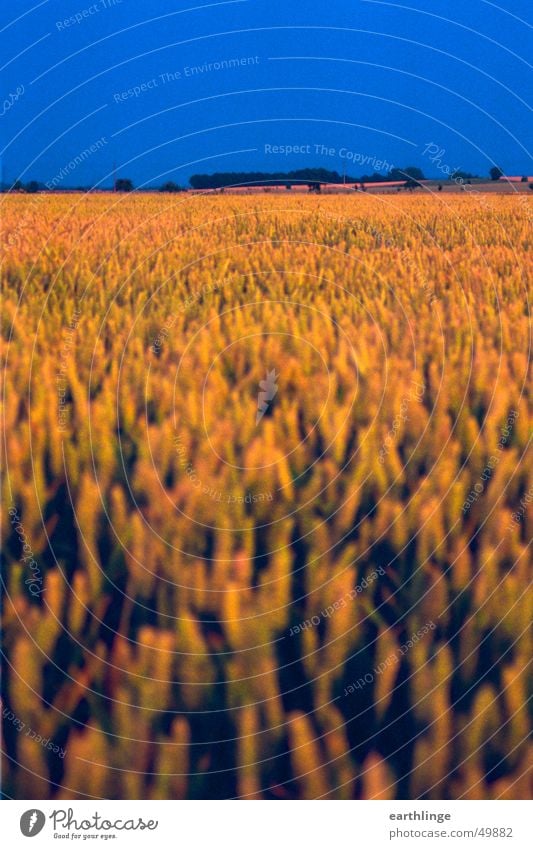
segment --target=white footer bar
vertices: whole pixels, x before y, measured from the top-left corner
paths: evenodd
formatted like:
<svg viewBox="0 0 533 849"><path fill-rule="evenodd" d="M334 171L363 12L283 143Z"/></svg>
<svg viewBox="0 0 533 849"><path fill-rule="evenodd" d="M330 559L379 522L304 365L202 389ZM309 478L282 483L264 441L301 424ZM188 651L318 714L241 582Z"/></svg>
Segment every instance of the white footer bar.
<svg viewBox="0 0 533 849"><path fill-rule="evenodd" d="M483 846L493 849L529 849L533 848L532 803L520 801L439 801L435 802L379 801L112 801L9 801L2 802L2 835L5 847L56 847L67 844L120 847L183 847L187 849L281 849L327 847L338 849L381 849L385 847L440 847L448 849Z"/></svg>

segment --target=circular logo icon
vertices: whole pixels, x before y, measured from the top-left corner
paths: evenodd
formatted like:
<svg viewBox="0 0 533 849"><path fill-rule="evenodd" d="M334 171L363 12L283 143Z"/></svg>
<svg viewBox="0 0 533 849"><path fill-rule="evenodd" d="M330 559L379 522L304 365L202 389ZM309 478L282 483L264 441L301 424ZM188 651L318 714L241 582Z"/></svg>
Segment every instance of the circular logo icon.
<svg viewBox="0 0 533 849"><path fill-rule="evenodd" d="M40 833L45 824L46 818L44 813L37 809L31 809L22 814L20 821L20 828L23 835L27 837L33 837Z"/></svg>

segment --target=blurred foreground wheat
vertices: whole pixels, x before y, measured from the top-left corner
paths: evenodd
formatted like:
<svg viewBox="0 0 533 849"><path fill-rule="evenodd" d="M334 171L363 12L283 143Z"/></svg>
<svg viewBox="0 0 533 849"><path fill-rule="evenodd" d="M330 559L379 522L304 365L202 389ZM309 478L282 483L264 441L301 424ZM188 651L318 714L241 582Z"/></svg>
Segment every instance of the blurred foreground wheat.
<svg viewBox="0 0 533 849"><path fill-rule="evenodd" d="M529 383L531 233L526 200L412 197L192 197L68 195L3 199L4 505L3 712L4 794L17 798L526 798L531 764L527 686L532 647L529 543L532 529ZM277 375L277 391L257 424L258 392L270 369Z"/></svg>

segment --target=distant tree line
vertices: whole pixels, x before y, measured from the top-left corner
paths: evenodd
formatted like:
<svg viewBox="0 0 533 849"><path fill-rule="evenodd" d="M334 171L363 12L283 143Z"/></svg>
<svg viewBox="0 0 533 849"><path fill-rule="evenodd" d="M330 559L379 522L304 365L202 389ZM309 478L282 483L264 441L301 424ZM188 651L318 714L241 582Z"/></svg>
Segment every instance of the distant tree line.
<svg viewBox="0 0 533 849"><path fill-rule="evenodd" d="M342 175L337 172L321 168L308 168L285 172L219 172L212 174L196 174L191 176L189 182L192 188L197 190L214 189L237 186L265 186L325 183L339 184L346 183L367 183L394 181L419 180L425 180L423 172L418 168L411 166L404 169L393 168L386 174L376 172L371 175L365 175L358 177L347 175Z"/></svg>
<svg viewBox="0 0 533 849"><path fill-rule="evenodd" d="M368 184L384 182L393 182L404 183L405 188L414 189L420 186L422 181L427 179L420 168L408 165L405 169L393 168L387 173L377 173L356 177L340 174L336 171L322 168L308 168L285 172L219 172L211 174L194 174L189 179L190 186L196 190L219 189L242 186L274 186L285 185L288 189L293 185L308 185L311 190L319 192L321 184ZM44 183L34 180L24 183L18 180L11 185L3 184L0 188L0 192L19 192L34 193L48 190ZM112 189L118 192L130 192L135 190L133 182L130 178L117 178ZM481 176L458 170L449 176L449 180L468 182L472 180L483 181ZM186 188L170 180L162 184L157 190L161 192L173 193L186 191ZM489 172L491 180L496 181L505 175L499 167L492 167ZM76 186L62 191L87 192L93 190L86 186ZM143 191L154 191L154 187L146 187ZM522 182L528 182L528 176L522 176ZM533 189L533 183L528 187Z"/></svg>
<svg viewBox="0 0 533 849"><path fill-rule="evenodd" d="M32 193L48 191L47 187L44 183L33 180L26 183L17 180L12 185L4 184L0 187L0 192L17 192ZM116 178L112 189L99 188L99 191L133 192L135 188L133 181L128 178ZM179 192L186 191L186 188L172 181L167 181L159 187L158 191L165 192ZM94 187L82 186L74 186L70 187L64 187L58 190L54 188L54 191L80 192L89 192L94 191ZM145 189L147 191L155 191L150 187Z"/></svg>
<svg viewBox="0 0 533 849"><path fill-rule="evenodd" d="M40 182L34 180L27 182L29 183L24 184L18 179L13 185L2 189L5 191L23 191L29 193L35 193L42 190L46 188L44 184Z"/></svg>
<svg viewBox="0 0 533 849"><path fill-rule="evenodd" d="M344 178L336 172L321 168L308 168L287 172L219 172L212 174L195 174L190 177L189 182L192 188L202 190L228 187L233 186L273 186L292 183L296 184L321 183L342 183ZM352 182L353 178L346 176L346 182Z"/></svg>

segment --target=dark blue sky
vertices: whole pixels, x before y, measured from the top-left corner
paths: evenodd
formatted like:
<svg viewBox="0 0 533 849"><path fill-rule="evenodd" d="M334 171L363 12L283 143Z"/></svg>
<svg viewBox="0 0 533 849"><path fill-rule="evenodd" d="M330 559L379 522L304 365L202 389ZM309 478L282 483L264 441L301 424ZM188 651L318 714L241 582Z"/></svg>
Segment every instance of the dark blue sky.
<svg viewBox="0 0 533 849"><path fill-rule="evenodd" d="M321 0L252 0L212 3L199 0L26 0L2 4L3 74L2 137L4 180L54 180L58 186L109 184L114 161L119 175L132 178L137 186L157 184L168 178L184 184L192 173L231 170L284 170L320 166L355 175L370 172L384 160L395 166L420 165L429 177L440 173L425 151L430 142L438 148L441 165L486 174L495 163L508 174L531 174L532 124L528 100L531 86L531 0L445 0L408 0L404 3ZM271 148L298 145L300 150L287 155Z"/></svg>

